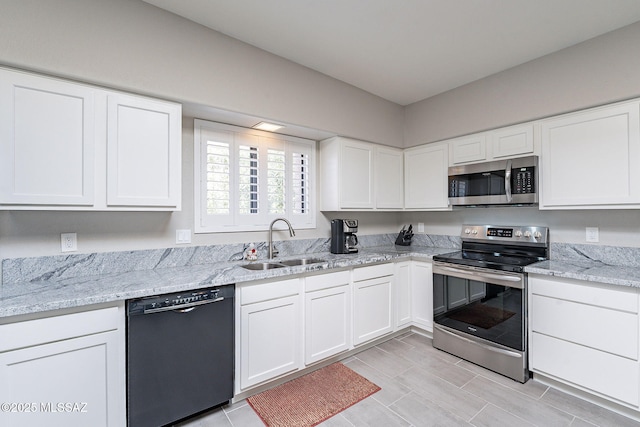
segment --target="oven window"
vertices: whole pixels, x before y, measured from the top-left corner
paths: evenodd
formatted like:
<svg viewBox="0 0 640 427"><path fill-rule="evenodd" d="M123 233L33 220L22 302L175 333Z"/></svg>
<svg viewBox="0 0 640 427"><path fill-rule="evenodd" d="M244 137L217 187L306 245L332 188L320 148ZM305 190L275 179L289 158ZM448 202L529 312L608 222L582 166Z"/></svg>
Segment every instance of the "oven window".
<svg viewBox="0 0 640 427"><path fill-rule="evenodd" d="M485 339L517 350L524 351L524 327L523 316L525 304L523 290L509 287L438 274L434 274L434 319L435 323Z"/></svg>

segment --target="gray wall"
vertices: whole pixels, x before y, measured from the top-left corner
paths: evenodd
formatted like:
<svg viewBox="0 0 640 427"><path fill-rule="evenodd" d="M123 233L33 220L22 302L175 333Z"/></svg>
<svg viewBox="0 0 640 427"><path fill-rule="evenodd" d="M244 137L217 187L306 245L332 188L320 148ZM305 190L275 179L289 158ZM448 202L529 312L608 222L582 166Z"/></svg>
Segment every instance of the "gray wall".
<svg viewBox="0 0 640 427"><path fill-rule="evenodd" d="M521 65L408 106L405 112L405 147L409 147L485 130L528 121L567 112L640 96L640 57L638 50L640 39L640 22Z"/></svg>
<svg viewBox="0 0 640 427"><path fill-rule="evenodd" d="M523 122L640 96L640 56L637 51L640 38L640 22L621 29L441 94L406 107L405 112L405 146L409 147L485 130ZM402 213L400 219L403 223L425 222L425 231L436 234L459 234L461 223L522 224L545 225L551 227L551 240L557 242L585 243L585 227L600 227L600 244L639 247L640 243L640 210L611 210L541 211L529 208L485 209L465 209L441 213Z"/></svg>
<svg viewBox="0 0 640 427"><path fill-rule="evenodd" d="M404 108L328 77L232 39L137 0L0 0L0 64L33 70L153 96L216 107L370 141L399 146L411 146L640 95L640 58L635 49L640 36L640 23ZM193 122L186 117L183 132L183 212L170 213L32 212L0 212L0 258L59 254L60 232L78 232L79 252L124 250L175 246L175 229L193 227ZM552 227L552 241L584 242L584 226L600 226L602 243L640 246L640 215L637 211L539 212L534 209L478 209L439 213L318 213L318 229L299 231L297 238L328 237L331 217L358 217L362 234L396 232L402 223L425 222L427 232L438 234L458 234L461 222L487 222L507 224L529 222ZM193 245L266 240L266 233L221 233L194 236Z"/></svg>

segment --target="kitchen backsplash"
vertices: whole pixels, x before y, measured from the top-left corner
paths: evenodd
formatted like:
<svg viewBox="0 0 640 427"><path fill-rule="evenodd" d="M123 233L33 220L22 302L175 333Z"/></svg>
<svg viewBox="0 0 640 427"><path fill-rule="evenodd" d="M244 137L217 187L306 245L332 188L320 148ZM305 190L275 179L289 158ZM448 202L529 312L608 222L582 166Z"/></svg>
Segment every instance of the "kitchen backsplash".
<svg viewBox="0 0 640 427"><path fill-rule="evenodd" d="M195 265L199 265L242 260L244 252L250 246L249 242L242 244L178 247L145 250L62 255L26 258L2 259L2 283L16 283L61 278L66 278L118 273ZM566 261L595 261L610 265L640 267L640 248L561 243L550 243L550 259ZM283 240L274 243L280 257L323 252L329 252L330 238L319 239ZM461 245L460 237L440 235L414 234L412 241L412 246L420 246L459 249ZM358 235L360 248L390 247L394 245L396 234L379 234L377 235ZM260 259L267 259L267 242L254 242Z"/></svg>

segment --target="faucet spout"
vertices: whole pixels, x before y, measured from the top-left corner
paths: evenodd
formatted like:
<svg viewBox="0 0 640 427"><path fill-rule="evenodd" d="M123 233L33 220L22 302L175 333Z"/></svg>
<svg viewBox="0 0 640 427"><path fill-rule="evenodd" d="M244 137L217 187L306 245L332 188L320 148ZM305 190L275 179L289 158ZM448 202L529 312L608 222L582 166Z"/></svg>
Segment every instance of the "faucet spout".
<svg viewBox="0 0 640 427"><path fill-rule="evenodd" d="M290 237L296 236L295 235L295 231L290 223L287 219L283 218L275 218L271 223L269 227L269 232L268 251L269 259L272 259L274 255L273 244L273 240L272 236L273 232L273 228L274 224L278 221L284 221L287 225L289 229Z"/></svg>

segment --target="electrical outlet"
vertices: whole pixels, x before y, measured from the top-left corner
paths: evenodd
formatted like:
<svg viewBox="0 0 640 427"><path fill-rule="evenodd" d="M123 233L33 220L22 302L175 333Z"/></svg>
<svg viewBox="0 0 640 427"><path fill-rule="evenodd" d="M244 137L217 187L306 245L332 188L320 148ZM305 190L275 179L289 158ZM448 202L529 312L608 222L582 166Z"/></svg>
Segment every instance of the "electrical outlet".
<svg viewBox="0 0 640 427"><path fill-rule="evenodd" d="M597 227L586 227L586 242L595 243L599 242L599 228Z"/></svg>
<svg viewBox="0 0 640 427"><path fill-rule="evenodd" d="M417 231L420 233L424 233L424 223L419 222L417 225Z"/></svg>
<svg viewBox="0 0 640 427"><path fill-rule="evenodd" d="M61 233L61 252L70 252L77 251L77 233Z"/></svg>
<svg viewBox="0 0 640 427"><path fill-rule="evenodd" d="M176 232L176 244L187 244L191 243L191 230L189 229L177 229Z"/></svg>

